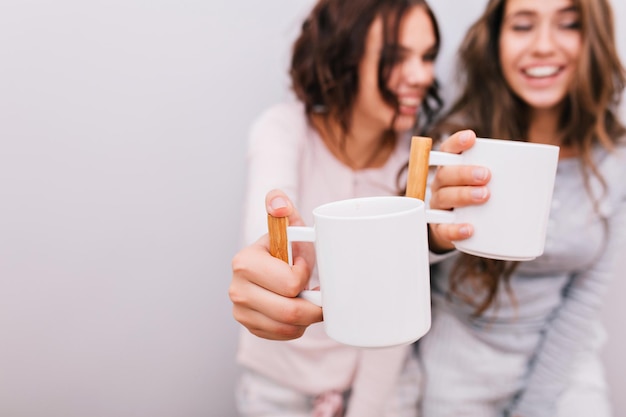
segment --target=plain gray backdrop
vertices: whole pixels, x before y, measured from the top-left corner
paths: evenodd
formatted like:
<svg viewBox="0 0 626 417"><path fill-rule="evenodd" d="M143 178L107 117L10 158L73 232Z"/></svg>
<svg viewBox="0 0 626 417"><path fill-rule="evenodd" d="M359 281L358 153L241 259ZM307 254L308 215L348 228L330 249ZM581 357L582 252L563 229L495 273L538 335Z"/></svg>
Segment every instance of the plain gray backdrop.
<svg viewBox="0 0 626 417"><path fill-rule="evenodd" d="M261 110L289 95L286 74L290 45L313 0L228 1L170 0L3 0L0 4L0 417L234 417L233 389L238 371L234 359L239 328L232 317L227 291L230 278L230 261L239 246L239 223L245 174L244 158L248 126ZM432 1L443 31L444 48L438 67L444 84L450 79L453 52L468 23L480 12L485 0ZM611 336L606 355L617 415L626 414L626 399L619 396L626 371L620 355L626 345L619 319L625 314L621 297L626 285L618 276L604 311ZM619 20L626 20L626 5L615 3ZM622 56L626 57L623 25L618 25Z"/></svg>

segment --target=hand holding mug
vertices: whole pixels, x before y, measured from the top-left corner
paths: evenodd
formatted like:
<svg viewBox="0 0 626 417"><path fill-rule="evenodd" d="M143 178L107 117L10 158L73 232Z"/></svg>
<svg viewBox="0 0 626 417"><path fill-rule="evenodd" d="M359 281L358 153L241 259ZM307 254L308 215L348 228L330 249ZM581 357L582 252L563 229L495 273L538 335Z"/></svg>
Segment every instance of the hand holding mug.
<svg viewBox="0 0 626 417"><path fill-rule="evenodd" d="M233 304L233 316L252 333L263 338L277 340L288 340L300 337L309 325L322 320L322 309L297 296L307 286L314 262L314 253L310 244L294 244L294 260L292 266L270 255L269 238L267 234L256 242L244 248L232 258L232 278L229 290L229 295ZM269 192L266 198L266 205L268 213L274 216L288 218L291 225L303 225L299 215L287 197L278 190Z"/></svg>
<svg viewBox="0 0 626 417"><path fill-rule="evenodd" d="M491 178L491 173L487 167L479 166L465 166L455 165L453 166L441 166L437 168L430 187L431 195L429 203L431 208L447 210L455 208L482 204L488 201L490 197L490 192L487 186ZM454 242L471 237L474 231L473 225L469 223L455 223L453 224L429 224L429 247L432 252L439 253L454 249ZM470 130L463 130L455 133L442 142L439 149L444 152L459 154L471 148L477 139L474 132Z"/></svg>
<svg viewBox="0 0 626 417"><path fill-rule="evenodd" d="M434 206L442 206L450 195L456 195L457 201L466 191L465 202L475 198L482 201L488 195L488 201L478 205L453 205L454 223L470 223L474 227L471 237L461 240L451 239L455 248L466 253L487 258L515 261L532 260L543 253L547 226L558 162L559 147L551 145L499 139L476 138L472 147L457 155L451 153L434 151L430 153L429 164L443 166L438 173L438 178L433 187L440 194L434 193ZM458 186L467 179L467 174L471 173L474 181L483 179L485 175L480 172L481 166L488 167L491 174L489 184L490 196L484 187ZM448 168L459 166L456 170Z"/></svg>

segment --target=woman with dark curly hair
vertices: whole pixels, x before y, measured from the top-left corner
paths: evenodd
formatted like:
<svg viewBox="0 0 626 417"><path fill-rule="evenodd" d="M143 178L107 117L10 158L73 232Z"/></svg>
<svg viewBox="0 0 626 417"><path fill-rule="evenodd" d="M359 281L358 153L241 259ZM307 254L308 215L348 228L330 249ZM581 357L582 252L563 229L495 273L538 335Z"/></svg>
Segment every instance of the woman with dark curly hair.
<svg viewBox="0 0 626 417"><path fill-rule="evenodd" d="M294 45L290 70L292 87L298 100L273 106L259 117L251 129L248 157L248 182L244 230L246 243L250 244L267 232L266 210L276 216L286 216L295 205L304 216L291 215L290 224L312 223L311 210L321 204L346 198L400 194L403 186L397 176L408 159L410 136L430 122L441 106L434 74L434 63L440 44L437 22L424 0L319 0L302 26L302 30ZM403 398L391 395L408 355L409 346L372 350L364 350L339 344L327 337L320 323L312 324L304 335L306 326L322 319L321 309L295 296L307 284L317 286L317 273L310 270L314 262L305 252L296 257L293 267L270 257L266 236L239 252L233 259L233 276L230 290L234 317L248 328L241 333L238 361L244 367L237 394L238 407L242 416L332 416L346 415L358 417L415 416L419 373L407 371ZM266 339L297 339L284 341Z"/></svg>

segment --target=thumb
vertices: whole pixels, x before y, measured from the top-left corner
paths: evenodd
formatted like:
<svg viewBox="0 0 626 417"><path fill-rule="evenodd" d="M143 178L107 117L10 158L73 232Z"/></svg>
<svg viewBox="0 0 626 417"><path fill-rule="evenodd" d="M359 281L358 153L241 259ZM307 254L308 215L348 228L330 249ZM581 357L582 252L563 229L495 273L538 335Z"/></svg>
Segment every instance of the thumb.
<svg viewBox="0 0 626 417"><path fill-rule="evenodd" d="M267 193L265 202L267 213L275 217L288 217L288 223L291 225L305 225L299 213L295 208L290 200L285 193L280 190L275 189Z"/></svg>
<svg viewBox="0 0 626 417"><path fill-rule="evenodd" d="M297 226L304 226L305 224L300 215L284 192L277 190L272 190L266 196L266 210L270 216L278 219L286 217L288 225ZM279 231L273 227L268 222L268 226L270 237L270 251L272 255L286 261L288 257L287 236L282 237ZM299 242L295 242L293 246L293 253L294 265L298 264L296 263L297 257L302 257L305 261L307 265L314 265L315 261L315 257L313 247L310 243ZM275 226L281 223L273 222L270 223ZM310 268L307 275L310 276Z"/></svg>

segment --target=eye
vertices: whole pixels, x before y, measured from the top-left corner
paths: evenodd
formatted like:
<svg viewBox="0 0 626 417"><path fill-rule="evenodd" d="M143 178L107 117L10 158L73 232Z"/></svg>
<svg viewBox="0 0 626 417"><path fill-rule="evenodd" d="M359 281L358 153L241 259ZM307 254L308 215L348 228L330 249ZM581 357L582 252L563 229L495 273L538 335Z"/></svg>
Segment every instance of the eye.
<svg viewBox="0 0 626 417"><path fill-rule="evenodd" d="M397 65L401 63L406 59L407 53L401 49L396 46L392 45L388 45L382 48L381 55L381 60L387 64L393 66Z"/></svg>
<svg viewBox="0 0 626 417"><path fill-rule="evenodd" d="M399 51L397 55L397 61L398 63L402 63L406 61L410 58L410 53L409 53L406 51Z"/></svg>
<svg viewBox="0 0 626 417"><path fill-rule="evenodd" d="M574 30L578 30L581 28L581 24L579 20L573 20L575 21L570 21L559 23L559 27L563 29Z"/></svg>
<svg viewBox="0 0 626 417"><path fill-rule="evenodd" d="M430 52L432 53L428 53L423 56L423 60L426 62L433 62L436 60L437 54L436 52Z"/></svg>
<svg viewBox="0 0 626 417"><path fill-rule="evenodd" d="M530 31L534 28L535 24L535 19L527 13L520 13L510 17L507 21L507 25L509 29L515 32L526 32Z"/></svg>
<svg viewBox="0 0 626 417"><path fill-rule="evenodd" d="M577 30L581 28L581 24L580 13L575 10L567 10L560 15L558 20L558 24L559 28L571 30Z"/></svg>
<svg viewBox="0 0 626 417"><path fill-rule="evenodd" d="M521 32L525 32L529 31L533 29L533 25L529 23L516 23L511 25L511 29L514 31Z"/></svg>
<svg viewBox="0 0 626 417"><path fill-rule="evenodd" d="M412 55L409 50L402 49L400 49L396 51L395 58L392 63L395 66L403 65L411 59Z"/></svg>

